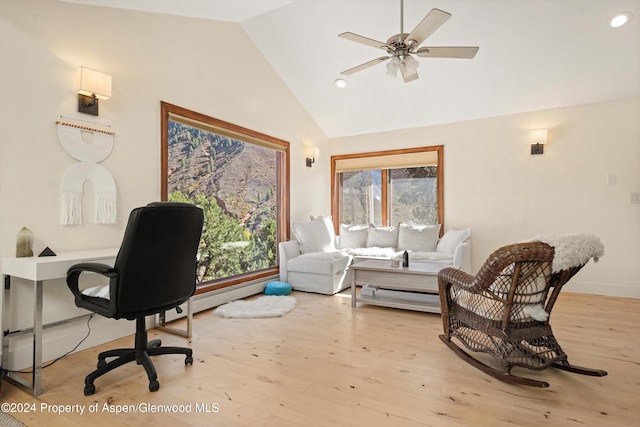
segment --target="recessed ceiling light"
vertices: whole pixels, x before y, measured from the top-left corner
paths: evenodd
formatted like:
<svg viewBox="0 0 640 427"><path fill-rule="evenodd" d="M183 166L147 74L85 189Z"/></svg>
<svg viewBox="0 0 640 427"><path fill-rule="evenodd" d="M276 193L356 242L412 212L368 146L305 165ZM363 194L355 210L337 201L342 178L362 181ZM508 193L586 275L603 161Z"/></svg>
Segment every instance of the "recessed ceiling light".
<svg viewBox="0 0 640 427"><path fill-rule="evenodd" d="M343 78L339 78L334 81L334 85L339 88L343 88L346 87L347 83L346 80L342 79Z"/></svg>
<svg viewBox="0 0 640 427"><path fill-rule="evenodd" d="M628 22L629 21L630 21L633 15L629 12L624 12L616 15L611 19L610 24L612 27L617 28L622 26Z"/></svg>

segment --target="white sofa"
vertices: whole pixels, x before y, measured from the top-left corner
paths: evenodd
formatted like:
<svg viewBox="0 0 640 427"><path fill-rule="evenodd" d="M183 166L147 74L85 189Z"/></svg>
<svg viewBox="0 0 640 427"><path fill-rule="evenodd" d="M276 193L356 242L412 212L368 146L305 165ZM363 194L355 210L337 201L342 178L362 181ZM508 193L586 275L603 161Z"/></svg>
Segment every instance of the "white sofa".
<svg viewBox="0 0 640 427"><path fill-rule="evenodd" d="M449 230L439 239L439 225L425 225L419 226L403 224L392 227L352 226L340 225L340 235L335 235L331 217L318 217L310 221L292 224L292 229L296 239L279 243L280 280L288 283L296 290L326 294L335 294L351 285L348 270L350 265L363 259L389 259L396 257L401 258L404 251L408 252L410 262L430 262L458 268L466 272L471 272L471 255L470 230Z"/></svg>

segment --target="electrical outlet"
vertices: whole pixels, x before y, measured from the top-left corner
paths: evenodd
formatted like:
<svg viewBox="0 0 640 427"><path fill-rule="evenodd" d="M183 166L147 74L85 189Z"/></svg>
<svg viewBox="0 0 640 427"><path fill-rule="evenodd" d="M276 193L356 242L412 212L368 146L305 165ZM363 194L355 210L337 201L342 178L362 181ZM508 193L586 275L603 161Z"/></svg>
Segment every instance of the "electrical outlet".
<svg viewBox="0 0 640 427"><path fill-rule="evenodd" d="M636 192L632 192L630 195L630 201L632 204L636 204L640 203L640 193Z"/></svg>

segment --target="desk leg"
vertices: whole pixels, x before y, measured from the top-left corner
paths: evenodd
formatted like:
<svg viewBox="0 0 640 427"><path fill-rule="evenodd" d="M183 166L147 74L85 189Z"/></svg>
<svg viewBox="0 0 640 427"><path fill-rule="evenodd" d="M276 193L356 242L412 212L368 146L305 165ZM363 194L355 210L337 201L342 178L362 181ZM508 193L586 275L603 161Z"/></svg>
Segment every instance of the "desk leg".
<svg viewBox="0 0 640 427"><path fill-rule="evenodd" d="M192 300L190 297L187 302L187 326L186 330L182 330L175 328L166 326L165 312L158 313L158 325L154 328L161 330L188 338L192 338L192 322L193 318L192 305Z"/></svg>
<svg viewBox="0 0 640 427"><path fill-rule="evenodd" d="M32 375L33 395L38 397L42 392L42 321L43 299L43 281L34 281L34 317L33 340L33 371Z"/></svg>
<svg viewBox="0 0 640 427"><path fill-rule="evenodd" d="M2 327L3 331L1 339L2 341L2 358L0 361L0 388L2 378L4 375L4 369L8 369L9 347L9 337L10 329L9 325L10 319L10 287L11 277L8 275L4 275L4 289L2 313Z"/></svg>
<svg viewBox="0 0 640 427"><path fill-rule="evenodd" d="M352 304L352 308L356 308L356 278L355 269L352 268L350 272L351 276L351 290Z"/></svg>

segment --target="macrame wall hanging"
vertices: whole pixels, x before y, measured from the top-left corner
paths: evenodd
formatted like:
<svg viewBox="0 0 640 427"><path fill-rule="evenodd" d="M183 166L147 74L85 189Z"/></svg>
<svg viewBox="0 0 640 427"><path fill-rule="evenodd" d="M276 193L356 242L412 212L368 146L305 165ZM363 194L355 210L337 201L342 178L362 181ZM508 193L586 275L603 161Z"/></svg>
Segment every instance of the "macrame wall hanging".
<svg viewBox="0 0 640 427"><path fill-rule="evenodd" d="M104 167L98 164L110 155L113 147L114 132L91 128L70 123L58 122L58 137L65 151L79 162L69 167L64 175L62 183L61 206L61 216L60 221L62 225L77 225L82 224L82 199L84 182L88 180L93 184L95 196L95 223L100 224L112 224L116 222L116 185L111 173ZM82 138L87 138L88 143Z"/></svg>

